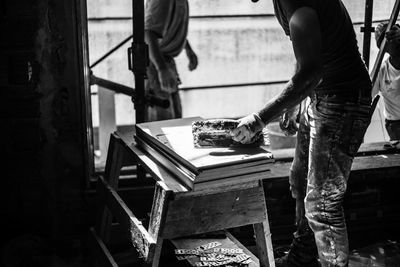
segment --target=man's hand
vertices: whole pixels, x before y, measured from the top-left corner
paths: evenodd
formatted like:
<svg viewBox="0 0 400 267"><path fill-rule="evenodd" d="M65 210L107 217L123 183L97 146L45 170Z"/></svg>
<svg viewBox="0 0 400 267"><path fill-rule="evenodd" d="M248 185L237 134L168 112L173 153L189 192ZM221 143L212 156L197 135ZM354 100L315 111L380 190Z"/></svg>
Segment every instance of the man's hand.
<svg viewBox="0 0 400 267"><path fill-rule="evenodd" d="M158 76L161 87L162 90L169 93L173 93L177 91L177 75L171 70L172 69L166 68L158 71Z"/></svg>
<svg viewBox="0 0 400 267"><path fill-rule="evenodd" d="M237 128L233 130L232 131L233 140L240 143L245 144L252 143L250 142L254 141L254 137L263 129L265 125L257 114L253 113L243 118L239 119L239 124Z"/></svg>
<svg viewBox="0 0 400 267"><path fill-rule="evenodd" d="M295 135L298 130L298 128L296 122L297 117L299 112L299 106L297 106L282 114L279 123L281 129L286 136L291 136Z"/></svg>
<svg viewBox="0 0 400 267"><path fill-rule="evenodd" d="M198 64L198 60L197 56L193 50L192 49L188 41L187 40L185 51L186 49L186 54L188 58L189 62L188 69L191 71L197 68Z"/></svg>
<svg viewBox="0 0 400 267"><path fill-rule="evenodd" d="M386 37L389 42L396 41L394 42L400 43L400 26L398 25L394 25L390 30L390 31L386 33Z"/></svg>

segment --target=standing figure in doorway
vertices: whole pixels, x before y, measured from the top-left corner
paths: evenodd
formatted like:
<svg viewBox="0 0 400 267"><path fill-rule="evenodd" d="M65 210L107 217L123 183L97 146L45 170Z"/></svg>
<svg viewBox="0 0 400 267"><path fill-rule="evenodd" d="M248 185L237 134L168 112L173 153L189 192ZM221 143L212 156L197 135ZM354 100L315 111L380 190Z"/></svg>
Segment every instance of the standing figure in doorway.
<svg viewBox="0 0 400 267"><path fill-rule="evenodd" d="M146 4L145 13L145 39L149 47L150 64L147 71L148 80L146 84L146 93L152 94L170 100L170 107L167 109L155 106L149 106L147 109L146 121L152 121L178 118L182 118L182 108L178 90L178 86L180 82L174 58L180 54L184 48L189 60L189 70L195 70L198 64L198 60L187 39L189 15L189 6L187 0L148 0Z"/></svg>

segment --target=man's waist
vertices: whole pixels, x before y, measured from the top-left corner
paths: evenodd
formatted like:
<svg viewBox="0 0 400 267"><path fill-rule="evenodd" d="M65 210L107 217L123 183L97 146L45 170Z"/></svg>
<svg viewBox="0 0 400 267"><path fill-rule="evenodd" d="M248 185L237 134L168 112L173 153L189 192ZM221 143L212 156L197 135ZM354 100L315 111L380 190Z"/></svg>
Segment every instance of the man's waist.
<svg viewBox="0 0 400 267"><path fill-rule="evenodd" d="M371 89L369 88L363 88L361 89L356 90L342 89L327 89L329 90L318 89L314 90L313 94L318 97L329 96L335 96L339 98L349 99L370 98L371 98Z"/></svg>
<svg viewBox="0 0 400 267"><path fill-rule="evenodd" d="M356 103L361 104L370 105L372 100L370 90L364 90L360 89L362 90L341 91L337 91L333 90L329 91L321 91L315 90L311 93L310 97L313 99L318 100L318 99L329 98L331 102L332 101L344 103Z"/></svg>

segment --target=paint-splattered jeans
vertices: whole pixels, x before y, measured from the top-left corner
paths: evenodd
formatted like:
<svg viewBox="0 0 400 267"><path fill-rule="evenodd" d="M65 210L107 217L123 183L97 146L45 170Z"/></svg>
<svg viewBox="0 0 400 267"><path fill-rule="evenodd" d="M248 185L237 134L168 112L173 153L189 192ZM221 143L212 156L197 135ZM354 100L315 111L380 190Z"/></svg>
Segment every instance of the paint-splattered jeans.
<svg viewBox="0 0 400 267"><path fill-rule="evenodd" d="M353 158L362 142L366 130L370 122L370 98L363 98L350 102L336 96L317 96L313 95L301 116L297 140L296 150L289 181L293 197L296 199L296 209L297 231L295 232L291 250L288 256L289 266L317 266L317 255L322 266L348 266L348 243L347 232L342 205Z"/></svg>

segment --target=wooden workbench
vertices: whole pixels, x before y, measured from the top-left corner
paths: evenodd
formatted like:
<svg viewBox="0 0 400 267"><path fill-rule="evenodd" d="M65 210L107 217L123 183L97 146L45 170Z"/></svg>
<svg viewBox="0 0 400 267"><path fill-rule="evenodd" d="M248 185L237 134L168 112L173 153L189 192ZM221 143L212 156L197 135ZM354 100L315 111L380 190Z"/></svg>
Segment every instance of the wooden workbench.
<svg viewBox="0 0 400 267"><path fill-rule="evenodd" d="M96 231L100 233L101 237L109 240L111 220L110 211L120 223L130 229L132 243L141 256L153 266L158 266L163 240L167 239L171 240L183 237L212 232L248 225L253 225L254 232L258 254L258 259L247 250L253 260L252 266L275 266L265 198L262 180L255 180L235 183L223 187L215 186L197 191L192 191L183 185L169 172L148 155L136 146L132 134L113 133L111 136L104 178L99 180L98 190L105 200L103 213ZM138 164L144 168L156 182L154 192L153 201L147 230L142 224L122 201L116 192L120 170L123 165ZM228 234L224 244L238 246L238 241ZM174 244L188 244L187 242L177 241ZM123 213L129 214L127 216L117 215Z"/></svg>

